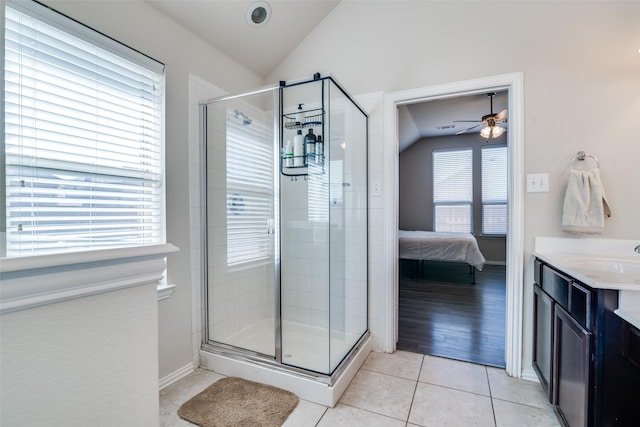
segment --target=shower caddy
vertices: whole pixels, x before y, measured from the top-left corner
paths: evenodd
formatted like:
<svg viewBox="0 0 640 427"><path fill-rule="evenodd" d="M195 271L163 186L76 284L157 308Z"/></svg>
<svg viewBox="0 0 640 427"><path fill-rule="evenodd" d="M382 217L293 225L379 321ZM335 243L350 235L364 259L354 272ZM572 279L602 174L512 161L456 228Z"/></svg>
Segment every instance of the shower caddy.
<svg viewBox="0 0 640 427"><path fill-rule="evenodd" d="M325 101L325 88L322 84L320 103L311 108L303 109L302 106L310 103L298 102L298 109L285 111L283 96L283 91L280 92L280 136L280 170L282 175L291 177L295 179L300 176L306 177L310 174L321 174L325 172L325 140L327 140L325 133L325 120L326 116ZM302 154L296 155L287 150L287 142L294 140L296 132L310 129L313 131L317 139L314 153L309 153L305 132L302 133L303 143ZM315 73L312 81L322 81L320 73ZM280 88L287 86L286 81L280 81ZM317 147L322 147L319 152ZM305 84L309 82L298 83Z"/></svg>

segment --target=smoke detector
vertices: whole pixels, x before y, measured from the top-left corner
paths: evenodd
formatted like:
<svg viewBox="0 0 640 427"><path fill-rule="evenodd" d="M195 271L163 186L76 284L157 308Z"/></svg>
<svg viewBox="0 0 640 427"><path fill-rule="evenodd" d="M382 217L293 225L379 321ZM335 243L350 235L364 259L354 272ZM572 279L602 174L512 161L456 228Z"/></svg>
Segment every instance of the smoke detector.
<svg viewBox="0 0 640 427"><path fill-rule="evenodd" d="M263 1L257 1L248 8L246 18L249 25L254 26L260 26L265 24L269 19L271 14L271 10L270 6L267 2Z"/></svg>

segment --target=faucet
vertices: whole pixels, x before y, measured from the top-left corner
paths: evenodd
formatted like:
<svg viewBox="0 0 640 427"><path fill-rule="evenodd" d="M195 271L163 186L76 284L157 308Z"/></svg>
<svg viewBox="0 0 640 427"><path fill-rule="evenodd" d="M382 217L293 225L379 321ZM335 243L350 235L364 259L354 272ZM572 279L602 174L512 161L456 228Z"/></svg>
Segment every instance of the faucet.
<svg viewBox="0 0 640 427"><path fill-rule="evenodd" d="M634 250L636 253L640 253L640 245L637 245L634 249Z"/></svg>

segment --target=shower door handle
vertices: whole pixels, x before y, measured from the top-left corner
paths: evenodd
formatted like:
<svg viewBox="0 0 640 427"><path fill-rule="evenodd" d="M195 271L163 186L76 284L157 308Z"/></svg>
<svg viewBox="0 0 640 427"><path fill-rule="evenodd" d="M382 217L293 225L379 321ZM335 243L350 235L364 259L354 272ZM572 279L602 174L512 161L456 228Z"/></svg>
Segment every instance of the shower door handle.
<svg viewBox="0 0 640 427"><path fill-rule="evenodd" d="M275 234L275 223L274 219L268 219L267 222L267 234Z"/></svg>

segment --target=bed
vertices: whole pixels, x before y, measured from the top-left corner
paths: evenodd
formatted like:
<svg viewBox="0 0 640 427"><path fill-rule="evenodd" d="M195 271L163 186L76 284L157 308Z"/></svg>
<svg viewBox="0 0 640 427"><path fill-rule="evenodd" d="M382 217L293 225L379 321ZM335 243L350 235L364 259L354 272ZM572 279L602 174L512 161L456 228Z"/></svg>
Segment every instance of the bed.
<svg viewBox="0 0 640 427"><path fill-rule="evenodd" d="M475 283L475 270L482 270L485 263L485 259L479 249L476 238L471 233L438 232L425 231L414 231L398 230L399 250L399 259L418 260L420 266L422 261L439 261L446 262L465 263L470 266L471 279L471 283Z"/></svg>

